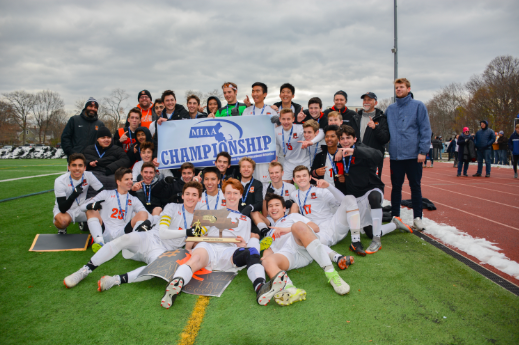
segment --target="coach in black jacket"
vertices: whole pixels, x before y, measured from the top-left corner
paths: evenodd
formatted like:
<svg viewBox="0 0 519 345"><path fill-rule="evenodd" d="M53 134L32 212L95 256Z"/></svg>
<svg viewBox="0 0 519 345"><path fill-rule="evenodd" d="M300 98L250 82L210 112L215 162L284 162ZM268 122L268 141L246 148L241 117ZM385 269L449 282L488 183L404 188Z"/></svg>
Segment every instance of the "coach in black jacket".
<svg viewBox="0 0 519 345"><path fill-rule="evenodd" d="M98 119L98 115L97 113L99 106L98 102L92 97L90 97L81 113L70 118L61 135L61 145L64 152L68 157L73 153L81 153L86 146L94 144L97 139L97 132L100 127L104 127L104 123Z"/></svg>
<svg viewBox="0 0 519 345"><path fill-rule="evenodd" d="M130 161L127 155L121 147L113 145L113 141L109 129L105 127L101 127L97 132L97 141L95 144L87 146L83 151L87 164L87 170L92 172L100 181L107 190L118 188L117 187L114 176L115 171L120 167L130 167ZM89 193L86 197L90 197Z"/></svg>

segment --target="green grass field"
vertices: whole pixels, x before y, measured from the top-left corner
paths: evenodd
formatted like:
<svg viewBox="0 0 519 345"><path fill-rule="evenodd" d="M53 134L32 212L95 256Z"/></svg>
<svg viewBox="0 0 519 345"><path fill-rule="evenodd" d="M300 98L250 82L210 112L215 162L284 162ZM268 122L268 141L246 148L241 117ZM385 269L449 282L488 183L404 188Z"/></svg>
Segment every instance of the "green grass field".
<svg viewBox="0 0 519 345"><path fill-rule="evenodd" d="M316 264L288 273L294 283L307 291L307 300L282 308L273 302L264 308L256 304L255 297L245 271L241 271L220 298L211 298L197 338L196 344L467 344L519 344L519 298L483 277L441 251L413 235L396 232L383 238L383 249L375 255L356 257L355 264L339 274L352 286L348 296L337 296L327 282L321 269ZM143 264L125 259L120 255L96 270L75 288L68 290L63 286L63 278L85 264L92 255L91 248L84 252L33 253L28 250L36 234L57 232L52 223L53 192L0 203L0 329L0 344L80 344L93 343L176 344L197 300L197 296L182 294L169 311L159 307L166 283L158 278L139 283L123 285L102 293L97 292L97 281L101 276L125 273ZM0 180L62 171L66 162L62 160L0 160ZM53 180L59 175L0 183L0 199L53 188ZM350 242L349 238L333 248L345 254ZM69 227L69 233L79 233L78 226ZM367 237L361 237L365 248L371 242ZM57 164L53 168L42 164Z"/></svg>

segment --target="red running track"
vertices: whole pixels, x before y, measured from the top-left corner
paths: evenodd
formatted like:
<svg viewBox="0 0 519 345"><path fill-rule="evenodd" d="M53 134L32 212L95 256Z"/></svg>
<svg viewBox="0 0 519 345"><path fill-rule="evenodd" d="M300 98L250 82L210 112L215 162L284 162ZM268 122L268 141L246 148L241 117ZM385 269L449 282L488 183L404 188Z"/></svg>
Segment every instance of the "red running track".
<svg viewBox="0 0 519 345"><path fill-rule="evenodd" d="M424 216L437 222L450 225L477 238L484 238L491 242L496 244L509 259L519 262L519 179L513 179L513 169L492 167L490 178L471 176L476 173L477 164L470 164L468 171L469 177L456 177L457 169L453 168L453 161L449 163L436 162L433 168L424 168L422 179L422 196L432 201L438 210L433 211L423 210ZM385 200L391 200L390 161L386 158L384 164L382 180L386 184L385 195ZM500 271L489 265L482 266L519 286L519 280ZM410 189L406 178L403 189L402 199L411 199ZM479 260L449 245L452 249L479 264Z"/></svg>

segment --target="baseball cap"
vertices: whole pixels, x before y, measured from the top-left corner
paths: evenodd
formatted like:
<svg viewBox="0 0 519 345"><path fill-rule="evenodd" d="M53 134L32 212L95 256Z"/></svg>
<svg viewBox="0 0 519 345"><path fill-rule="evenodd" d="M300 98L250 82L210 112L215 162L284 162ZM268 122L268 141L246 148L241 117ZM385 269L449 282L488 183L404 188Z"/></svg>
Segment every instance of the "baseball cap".
<svg viewBox="0 0 519 345"><path fill-rule="evenodd" d="M468 127L464 127L463 130L463 132L469 131L469 128Z"/></svg>
<svg viewBox="0 0 519 345"><path fill-rule="evenodd" d="M372 92L367 92L360 97L362 99L366 96L367 96L373 99L377 100L377 96Z"/></svg>

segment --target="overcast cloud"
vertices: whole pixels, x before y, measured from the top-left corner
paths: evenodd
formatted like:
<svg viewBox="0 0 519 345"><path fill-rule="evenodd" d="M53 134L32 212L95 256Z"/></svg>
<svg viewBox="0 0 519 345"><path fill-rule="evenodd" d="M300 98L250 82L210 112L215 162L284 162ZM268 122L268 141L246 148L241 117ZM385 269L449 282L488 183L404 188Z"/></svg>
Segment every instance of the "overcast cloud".
<svg viewBox="0 0 519 345"><path fill-rule="evenodd" d="M296 101L305 105L311 96L320 96L326 105L332 105L332 94L341 88L349 94L349 105L360 105L360 95L367 91L375 92L380 99L392 97L393 63L393 0L338 1L196 1L31 1L0 1L0 92L19 90L36 91L47 89L59 92L65 100L68 110L73 110L75 100L91 97L100 99L116 88L123 88L131 95L128 105L136 105L138 91L148 89L155 99L166 89L175 90L179 103L185 103L184 92L189 89L207 92L220 87L225 80L238 83L240 101L250 91L252 82L261 81L269 86L268 103L277 102L281 83L290 82L296 87ZM398 5L399 33L399 76L410 78L415 98L425 101L438 89L452 82L466 82L471 75L481 73L493 58L500 55L519 56L519 1L429 1L401 0Z"/></svg>

